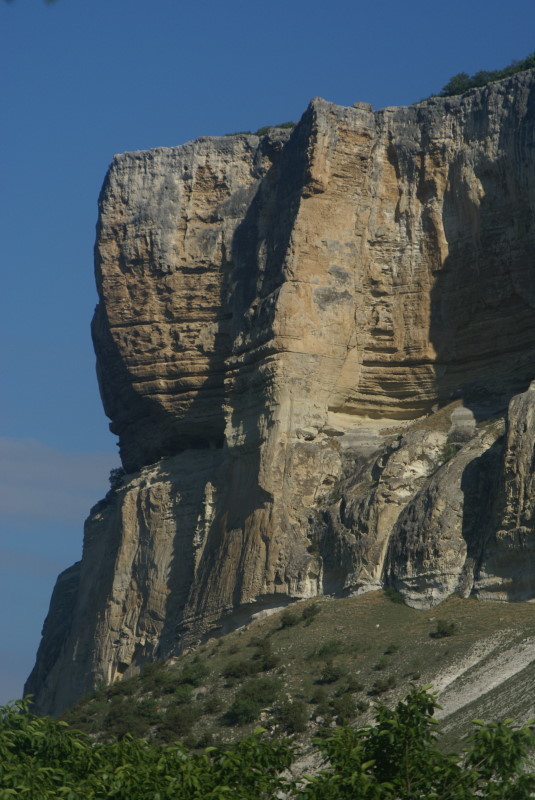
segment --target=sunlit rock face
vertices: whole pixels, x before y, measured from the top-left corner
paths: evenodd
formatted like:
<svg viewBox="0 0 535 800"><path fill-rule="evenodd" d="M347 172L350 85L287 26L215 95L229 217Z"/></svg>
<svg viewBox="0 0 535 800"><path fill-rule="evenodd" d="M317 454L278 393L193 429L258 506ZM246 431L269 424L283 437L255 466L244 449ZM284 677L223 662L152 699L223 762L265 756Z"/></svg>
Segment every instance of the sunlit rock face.
<svg viewBox="0 0 535 800"><path fill-rule="evenodd" d="M128 475L87 520L82 566L63 580L72 600L66 606L60 585L54 596L36 666L27 686L41 710L57 712L100 681L128 675L146 660L169 657L209 632L239 625L258 610L324 592L351 593L393 584L413 605L430 606L455 591L505 599L528 599L534 584L524 553L532 548L532 461L521 432L532 427L530 382L535 373L535 222L535 76L528 72L455 98L434 98L411 107L373 111L363 103L349 109L315 99L293 131L201 139L180 147L124 154L114 159L101 192L95 270L100 298L92 325L101 394ZM511 416L504 439L504 418L511 397Z"/></svg>

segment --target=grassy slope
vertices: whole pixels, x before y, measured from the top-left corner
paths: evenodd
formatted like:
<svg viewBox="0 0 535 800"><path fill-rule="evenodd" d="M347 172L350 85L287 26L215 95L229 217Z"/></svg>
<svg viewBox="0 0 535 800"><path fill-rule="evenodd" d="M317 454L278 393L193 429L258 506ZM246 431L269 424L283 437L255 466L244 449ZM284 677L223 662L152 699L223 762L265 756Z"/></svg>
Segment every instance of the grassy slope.
<svg viewBox="0 0 535 800"><path fill-rule="evenodd" d="M457 743L473 717L492 719L512 716L525 720L534 714L531 687L535 670L530 664L530 645L535 633L535 606L528 604L495 604L452 597L431 611L419 611L393 601L381 592L345 599L318 598L293 604L284 616L279 613L203 645L167 666L150 665L137 677L98 691L64 715L68 722L101 738L117 736L128 730L137 736L149 736L163 742L181 738L191 746L204 746L211 741L233 741L260 723L269 728L295 730L305 738L318 734L343 716L356 723L368 722L374 702L394 702L413 685L433 684L442 690L446 711L453 711L443 722L449 744ZM432 638L439 618L455 624L456 634L442 638ZM229 724L228 710L233 708L251 716L251 722ZM302 612L313 605L318 612L313 618L303 619ZM241 706L232 703L241 696Z"/></svg>

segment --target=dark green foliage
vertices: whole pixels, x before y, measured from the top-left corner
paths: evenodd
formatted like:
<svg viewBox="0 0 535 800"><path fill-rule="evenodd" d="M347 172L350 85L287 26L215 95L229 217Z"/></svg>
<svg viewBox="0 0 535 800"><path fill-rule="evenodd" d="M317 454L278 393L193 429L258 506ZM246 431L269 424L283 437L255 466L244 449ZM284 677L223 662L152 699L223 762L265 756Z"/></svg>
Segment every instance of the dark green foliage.
<svg viewBox="0 0 535 800"><path fill-rule="evenodd" d="M356 716L357 709L354 701L350 695L345 694L334 698L331 701L331 707L340 724L348 723L350 719Z"/></svg>
<svg viewBox="0 0 535 800"><path fill-rule="evenodd" d="M178 684L189 684L194 687L202 685L209 672L208 668L200 662L196 662L185 666L179 673L177 681Z"/></svg>
<svg viewBox="0 0 535 800"><path fill-rule="evenodd" d="M319 679L318 678L318 683L323 684L330 684L335 682L345 675L345 671L342 666L331 663L333 662L328 662L325 666L321 675Z"/></svg>
<svg viewBox="0 0 535 800"><path fill-rule="evenodd" d="M239 135L254 135L252 131L248 130L243 130L245 131L238 131L224 134L225 137L227 137Z"/></svg>
<svg viewBox="0 0 535 800"><path fill-rule="evenodd" d="M341 696L347 694L363 691L365 687L355 676L349 676L342 685L337 688L335 693L337 696Z"/></svg>
<svg viewBox="0 0 535 800"><path fill-rule="evenodd" d="M384 590L384 595L392 602L398 604L405 605L405 601L402 594L399 591L392 587L389 587Z"/></svg>
<svg viewBox="0 0 535 800"><path fill-rule="evenodd" d="M104 727L107 732L115 737L122 737L128 734L137 737L146 735L150 726L161 721L161 718L157 711L156 704L152 699L148 698L138 702L127 699L117 698L117 702L111 704L103 722Z"/></svg>
<svg viewBox="0 0 535 800"><path fill-rule="evenodd" d="M262 707L255 699L237 696L224 716L224 721L227 725L234 726L239 726L254 722L258 717Z"/></svg>
<svg viewBox="0 0 535 800"><path fill-rule="evenodd" d="M239 690L238 695L244 697L255 698L263 707L274 702L281 688L281 682L276 678L264 677L262 678L255 678L247 682Z"/></svg>
<svg viewBox="0 0 535 800"><path fill-rule="evenodd" d="M258 129L254 134L258 136L263 136L271 131L269 130L280 128L284 129L291 128L295 127L295 122L290 121L282 123L275 125L269 126L265 126Z"/></svg>
<svg viewBox="0 0 535 800"><path fill-rule="evenodd" d="M318 648L313 650L308 657L311 659L322 659L331 658L343 652L344 650L344 644L338 639L332 639L325 642Z"/></svg>
<svg viewBox="0 0 535 800"><path fill-rule="evenodd" d="M280 623L280 628L283 629L287 628L292 627L299 623L300 617L292 611L288 610L283 612L281 616Z"/></svg>
<svg viewBox="0 0 535 800"><path fill-rule="evenodd" d="M225 136L246 135L264 136L268 133L273 129L284 129L291 128L295 127L296 122L285 122L276 125L272 125L264 126L260 128L253 133L252 131L248 130L225 134Z"/></svg>
<svg viewBox="0 0 535 800"><path fill-rule="evenodd" d="M173 696L173 700L179 704L183 704L191 702L193 697L193 687L189 684L181 684L176 687Z"/></svg>
<svg viewBox="0 0 535 800"><path fill-rule="evenodd" d="M422 800L429 798L444 800L472 800L479 797L488 800L527 800L535 787L534 775L523 774L521 765L529 747L534 747L528 728L514 729L509 721L496 726L485 726L472 737L470 753L459 756L445 755L435 745L435 725L432 718L436 705L433 697L424 691L414 690L394 711L382 706L376 712L376 725L359 730L343 727L319 743L320 748L330 764L329 768L315 777L295 795L303 800L345 800L352 798L367 800Z"/></svg>
<svg viewBox="0 0 535 800"><path fill-rule="evenodd" d="M175 704L169 707L166 712L159 732L167 741L174 741L183 737L190 733L194 724L201 717L201 711L198 705L192 703L187 705L181 704Z"/></svg>
<svg viewBox="0 0 535 800"><path fill-rule="evenodd" d="M223 710L224 705L222 699L217 693L213 693L207 697L204 704L204 712L208 714L214 714L218 713Z"/></svg>
<svg viewBox="0 0 535 800"><path fill-rule="evenodd" d="M308 605L303 609L301 616L302 620L304 620L306 625L310 625L314 619L320 612L320 606L316 603Z"/></svg>
<svg viewBox="0 0 535 800"><path fill-rule="evenodd" d="M396 687L396 680L394 676L390 675L390 676L383 678L379 678L374 681L371 692L372 694L377 695L382 694Z"/></svg>
<svg viewBox="0 0 535 800"><path fill-rule="evenodd" d="M116 490L122 486L123 480L126 474L125 469L120 467L110 469L109 480L111 490Z"/></svg>
<svg viewBox="0 0 535 800"><path fill-rule="evenodd" d="M212 746L213 742L213 735L211 731L206 731L200 736L195 745L197 749L203 749Z"/></svg>
<svg viewBox="0 0 535 800"><path fill-rule="evenodd" d="M314 704L321 704L327 702L328 698L328 694L325 688L318 686L314 691L309 701Z"/></svg>
<svg viewBox="0 0 535 800"><path fill-rule="evenodd" d="M0 708L0 800L108 800L266 800L282 796L292 800L469 800L529 800L535 791L535 774L525 771L525 759L535 744L529 723L520 729L509 720L487 725L478 720L465 750L458 755L446 754L437 747L437 734L433 714L437 706L434 697L426 691L414 689L394 710L381 705L375 711L375 724L358 729L342 726L333 731L325 725L316 743L326 760L326 769L297 783L280 777L295 759L290 742L267 738L261 729L229 747L209 747L198 754L177 743L164 746L127 737L109 744L95 744L90 738L57 721L29 714L28 703L21 702ZM297 729L299 706L294 703L278 707L282 725ZM191 738L194 745L205 746L211 742L209 731L200 739ZM184 726L184 718L176 718L177 727Z"/></svg>
<svg viewBox="0 0 535 800"><path fill-rule="evenodd" d="M450 96L462 94L472 88L480 87L492 82L508 77L516 73L530 69L535 68L535 52L520 61L514 61L508 66L501 70L485 71L480 71L471 76L464 72L454 75L441 91L440 96Z"/></svg>
<svg viewBox="0 0 535 800"><path fill-rule="evenodd" d="M228 663L223 670L223 677L230 678L242 679L251 675L256 671L256 667L251 661L243 660L230 662Z"/></svg>
<svg viewBox="0 0 535 800"><path fill-rule="evenodd" d="M242 725L255 721L264 707L274 702L281 687L280 683L277 679L271 678L256 678L246 682L237 692L233 702L224 716L224 721L229 725Z"/></svg>
<svg viewBox="0 0 535 800"><path fill-rule="evenodd" d="M385 655L392 655L398 652L399 650L399 645L398 645L394 643L390 643L385 650Z"/></svg>
<svg viewBox="0 0 535 800"><path fill-rule="evenodd" d="M456 455L460 448L461 447L451 442L447 442L443 447L441 452L440 459L441 463L446 463L450 460Z"/></svg>
<svg viewBox="0 0 535 800"><path fill-rule="evenodd" d="M446 621L448 620L439 619L437 622L435 631L430 634L431 637L437 639L453 636L456 632L456 626L454 622Z"/></svg>
<svg viewBox="0 0 535 800"><path fill-rule="evenodd" d="M130 696L135 693L136 685L133 680L124 680L122 681L118 681L110 685L105 692L105 696L110 699L117 696Z"/></svg>
<svg viewBox="0 0 535 800"><path fill-rule="evenodd" d="M300 700L295 700L292 702L286 701L277 708L275 719L284 729L287 733L296 733L303 732L306 728L309 717L309 712L306 704Z"/></svg>
<svg viewBox="0 0 535 800"><path fill-rule="evenodd" d="M268 671L274 669L279 663L280 659L273 653L271 641L268 637L260 640L256 643L257 650L253 656L253 660L257 662L255 667L259 671Z"/></svg>

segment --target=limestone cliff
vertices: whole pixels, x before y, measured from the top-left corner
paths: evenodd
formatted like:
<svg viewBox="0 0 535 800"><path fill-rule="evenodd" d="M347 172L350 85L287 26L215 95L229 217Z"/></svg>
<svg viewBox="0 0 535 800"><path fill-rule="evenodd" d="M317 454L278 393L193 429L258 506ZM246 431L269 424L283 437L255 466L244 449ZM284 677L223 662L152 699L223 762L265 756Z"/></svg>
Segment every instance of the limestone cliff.
<svg viewBox="0 0 535 800"><path fill-rule="evenodd" d="M212 631L238 625L258 610L315 594L358 592L388 584L398 588L412 605L428 606L456 591L500 599L530 599L535 591L535 575L526 556L533 553L533 453L535 350L535 73L529 71L455 98L433 98L408 108L340 107L316 98L294 130L199 140L180 147L124 154L114 159L102 190L96 249L96 272L100 300L92 323L101 394L128 475L92 512L86 524L82 563L59 577L34 671L27 684L40 710L57 712L102 680L111 681L153 658L166 658Z"/></svg>

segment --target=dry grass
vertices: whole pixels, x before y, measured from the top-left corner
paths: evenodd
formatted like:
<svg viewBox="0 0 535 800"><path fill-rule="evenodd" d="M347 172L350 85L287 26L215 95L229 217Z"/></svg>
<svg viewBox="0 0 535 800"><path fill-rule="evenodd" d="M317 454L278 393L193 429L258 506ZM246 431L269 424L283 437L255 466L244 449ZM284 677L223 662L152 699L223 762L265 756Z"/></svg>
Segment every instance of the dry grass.
<svg viewBox="0 0 535 800"><path fill-rule="evenodd" d="M115 720L120 717L120 704L131 712L133 704L151 700L144 730L136 729L137 734L159 738L166 715L187 691L178 687L183 670L200 665L206 674L201 685L193 688L187 707L188 729L175 737L186 739L189 745L206 743L210 737L217 741L232 741L261 723L276 730L277 709L290 698L306 703L309 719L305 737L321 733L322 725L336 721L341 696L346 696L355 723L368 721L375 701L393 703L413 685L432 684L437 675L461 662L476 644L496 634L503 634L509 643L535 635L535 607L530 604L497 604L452 597L432 610L420 611L392 601L382 592L373 592L353 598L337 599L322 597L293 604L291 608L300 621L283 628L280 613L253 623L218 640L212 640L180 658L176 664L166 667L158 681L143 675L130 680L126 686L129 695L123 697L121 685L102 690L76 707L64 717L73 724L99 737L104 729L111 735L122 732L120 724L105 726L113 706ZM231 727L225 715L245 683L256 678L245 673L260 669L261 653L271 652L272 668L258 672L256 679L272 679L277 686L277 699L252 722ZM439 618L455 624L455 634L444 638L432 638ZM308 619L302 617L303 610L314 604L320 612ZM459 724L450 727L450 739L457 737L465 721L460 718ZM521 717L522 703L520 699L515 708ZM230 676L236 663L238 677Z"/></svg>

